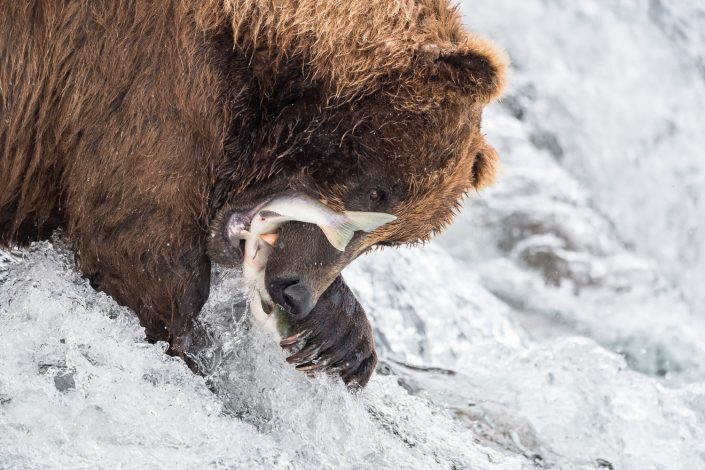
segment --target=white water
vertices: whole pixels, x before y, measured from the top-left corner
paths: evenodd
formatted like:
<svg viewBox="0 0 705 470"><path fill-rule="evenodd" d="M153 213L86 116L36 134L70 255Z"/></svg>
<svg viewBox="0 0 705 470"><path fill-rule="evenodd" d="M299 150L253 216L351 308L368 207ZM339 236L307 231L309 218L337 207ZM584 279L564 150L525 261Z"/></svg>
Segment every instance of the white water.
<svg viewBox="0 0 705 470"><path fill-rule="evenodd" d="M290 369L277 345L245 321L238 273L219 273L203 317L213 342L205 359L213 372L207 381L190 373L182 363L163 354L163 346L146 344L131 313L92 289L74 272L70 252L49 243L36 244L30 251L0 255L0 468L432 468L687 469L705 469L705 295L697 284L705 274L705 230L703 226L705 75L705 4L694 1L641 1L479 0L462 4L470 25L506 45L516 67L508 100L488 111L484 127L503 157L504 171L498 186L472 199L456 224L437 242L423 248L384 251L361 259L344 273L373 320L382 364L366 390L357 396L322 377L311 379Z"/></svg>

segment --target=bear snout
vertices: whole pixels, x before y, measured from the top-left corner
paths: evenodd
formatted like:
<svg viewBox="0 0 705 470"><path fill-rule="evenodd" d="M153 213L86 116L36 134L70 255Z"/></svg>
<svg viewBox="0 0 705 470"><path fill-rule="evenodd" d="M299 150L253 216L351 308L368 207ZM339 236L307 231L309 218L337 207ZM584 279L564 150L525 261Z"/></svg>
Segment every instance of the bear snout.
<svg viewBox="0 0 705 470"><path fill-rule="evenodd" d="M279 236L270 253L266 266L264 284L270 297L294 317L304 318L315 306L319 298L328 288L344 267L354 259L356 249L341 252L331 245L319 227L313 224L297 222L289 222L280 227Z"/></svg>
<svg viewBox="0 0 705 470"><path fill-rule="evenodd" d="M313 289L300 279L293 278L277 278L269 282L268 287L268 291L273 300L287 311L295 320L301 320L308 316L315 305Z"/></svg>

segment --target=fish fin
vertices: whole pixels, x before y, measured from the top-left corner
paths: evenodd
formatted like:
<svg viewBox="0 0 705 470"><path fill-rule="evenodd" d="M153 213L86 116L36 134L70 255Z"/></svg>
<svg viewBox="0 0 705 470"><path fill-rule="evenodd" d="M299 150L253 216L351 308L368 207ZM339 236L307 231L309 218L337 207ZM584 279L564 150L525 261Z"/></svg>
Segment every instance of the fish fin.
<svg viewBox="0 0 705 470"><path fill-rule="evenodd" d="M267 233L269 234L264 234L260 235L260 238L266 243L271 246L274 246L279 236L277 233Z"/></svg>
<svg viewBox="0 0 705 470"><path fill-rule="evenodd" d="M352 224L346 222L338 227L326 226L319 226L328 240L334 247L340 251L344 251L347 245L354 235L355 230Z"/></svg>
<svg viewBox="0 0 705 470"><path fill-rule="evenodd" d="M340 251L344 251L356 231L370 232L383 225L396 219L396 216L390 214L373 212L367 212L348 211L344 212L345 219L338 227L320 226L327 239L334 247Z"/></svg>
<svg viewBox="0 0 705 470"><path fill-rule="evenodd" d="M356 231L358 230L366 232L371 232L385 224L394 221L397 217L391 214L379 212L369 212L347 211L344 214L347 220L354 226Z"/></svg>
<svg viewBox="0 0 705 470"><path fill-rule="evenodd" d="M271 217L278 217L282 215L274 211L263 209L265 210L262 210L258 213L260 217L266 218Z"/></svg>

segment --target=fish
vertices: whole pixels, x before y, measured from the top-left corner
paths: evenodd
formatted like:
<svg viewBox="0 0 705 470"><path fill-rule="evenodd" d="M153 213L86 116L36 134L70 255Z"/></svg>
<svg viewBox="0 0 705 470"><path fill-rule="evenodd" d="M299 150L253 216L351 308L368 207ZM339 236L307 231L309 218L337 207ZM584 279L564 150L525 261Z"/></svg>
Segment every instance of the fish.
<svg viewBox="0 0 705 470"><path fill-rule="evenodd" d="M393 214L377 212L346 211L336 212L320 201L302 194L289 194L274 198L256 211L250 222L249 228L245 228L240 217L233 217L228 227L228 233L232 240L244 240L244 264L259 268L264 268L271 246L275 244L278 237L277 231L281 225L291 221L315 224L320 228L331 245L340 251L344 251L357 231L370 232L397 219Z"/></svg>
<svg viewBox="0 0 705 470"><path fill-rule="evenodd" d="M297 194L281 196L272 200L261 209L253 220L250 231L269 243L277 238L270 237L269 239L264 237L272 234L283 224L290 221L296 221L315 224L321 229L331 245L340 251L344 251L356 231L370 232L396 219L392 214L377 212L346 211L336 212L320 201L308 196Z"/></svg>
<svg viewBox="0 0 705 470"><path fill-rule="evenodd" d="M393 214L377 212L347 211L339 212L335 211L320 201L306 195L295 193L277 196L256 210L247 227L245 219L238 215L231 216L227 229L232 242L244 241L243 258L243 274L246 281L253 288L256 299L251 302L252 312L258 321L273 328L275 336L280 336L285 327L284 312L272 302L265 288L264 273L268 258L278 238L277 230L284 224L291 221L315 224L321 229L329 243L339 251L344 251L357 231L370 232L397 219ZM271 313L276 317L272 323Z"/></svg>

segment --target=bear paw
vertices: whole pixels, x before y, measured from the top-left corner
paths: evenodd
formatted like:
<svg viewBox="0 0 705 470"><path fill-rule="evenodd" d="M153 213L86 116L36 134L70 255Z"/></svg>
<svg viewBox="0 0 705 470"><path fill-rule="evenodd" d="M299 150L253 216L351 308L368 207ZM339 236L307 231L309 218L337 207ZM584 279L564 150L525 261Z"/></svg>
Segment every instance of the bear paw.
<svg viewBox="0 0 705 470"><path fill-rule="evenodd" d="M295 351L286 361L296 365L296 369L307 372L322 371L333 374L339 374L345 384L352 388L361 388L367 384L375 368L377 361L372 328L362 307L342 279L338 277L318 301L316 306L304 319L292 322L291 328L292 334L279 343L285 350Z"/></svg>

